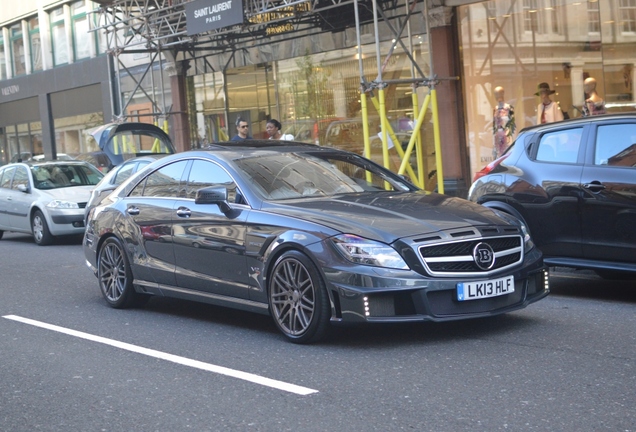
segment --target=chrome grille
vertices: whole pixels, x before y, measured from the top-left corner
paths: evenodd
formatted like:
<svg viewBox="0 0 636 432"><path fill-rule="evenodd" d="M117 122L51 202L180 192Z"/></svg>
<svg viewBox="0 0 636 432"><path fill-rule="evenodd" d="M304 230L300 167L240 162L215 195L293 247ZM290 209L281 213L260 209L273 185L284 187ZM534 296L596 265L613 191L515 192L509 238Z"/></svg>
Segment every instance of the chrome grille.
<svg viewBox="0 0 636 432"><path fill-rule="evenodd" d="M488 237L473 238L467 240L453 241L421 246L417 249L427 271L434 276L480 276L511 267L523 261L523 241L521 236L514 236ZM473 251L479 243L486 243L493 249L495 256L494 265L487 271L480 269L475 262Z"/></svg>

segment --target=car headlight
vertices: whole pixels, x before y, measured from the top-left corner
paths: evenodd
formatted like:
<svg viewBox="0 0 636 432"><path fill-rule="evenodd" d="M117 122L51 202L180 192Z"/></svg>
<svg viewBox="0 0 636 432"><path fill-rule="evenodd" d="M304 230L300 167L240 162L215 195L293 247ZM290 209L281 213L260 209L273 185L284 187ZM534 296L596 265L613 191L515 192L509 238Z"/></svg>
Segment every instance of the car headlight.
<svg viewBox="0 0 636 432"><path fill-rule="evenodd" d="M345 234L334 237L331 239L339 250L347 260L356 263L388 268L405 269L409 268L400 255L390 245L349 234Z"/></svg>
<svg viewBox="0 0 636 432"><path fill-rule="evenodd" d="M79 205L75 202L71 202L62 200L53 200L47 204L48 209L49 208L62 209L78 209Z"/></svg>
<svg viewBox="0 0 636 432"><path fill-rule="evenodd" d="M521 229L523 236L526 251L527 251L531 250L534 246L533 242L526 226L524 223L521 223Z"/></svg>

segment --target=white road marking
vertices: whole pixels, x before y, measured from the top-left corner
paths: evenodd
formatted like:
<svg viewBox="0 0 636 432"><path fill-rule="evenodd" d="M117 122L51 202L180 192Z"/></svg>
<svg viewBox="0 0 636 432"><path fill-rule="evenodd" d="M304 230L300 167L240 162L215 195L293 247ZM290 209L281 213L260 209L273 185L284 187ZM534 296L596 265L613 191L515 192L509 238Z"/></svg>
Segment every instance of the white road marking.
<svg viewBox="0 0 636 432"><path fill-rule="evenodd" d="M269 387L301 395L307 395L319 392L316 390L256 375L183 357L114 340L50 324L14 315L5 315L3 318L42 328L103 344L152 357L195 368L211 372L236 378Z"/></svg>

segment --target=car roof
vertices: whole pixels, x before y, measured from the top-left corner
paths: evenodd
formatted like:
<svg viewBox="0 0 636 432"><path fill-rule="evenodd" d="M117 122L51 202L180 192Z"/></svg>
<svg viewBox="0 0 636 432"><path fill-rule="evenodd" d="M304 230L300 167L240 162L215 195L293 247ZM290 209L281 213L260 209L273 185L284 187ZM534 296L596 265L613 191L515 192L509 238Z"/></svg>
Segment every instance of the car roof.
<svg viewBox="0 0 636 432"><path fill-rule="evenodd" d="M274 140L264 139L254 139L250 140L232 141L220 142L211 144L206 148L201 149L206 150L230 149L234 150L241 149L261 149L268 148L280 150L282 147L287 151L296 148L301 148L305 149L309 148L314 149L320 148L320 146L310 143L291 141Z"/></svg>
<svg viewBox="0 0 636 432"><path fill-rule="evenodd" d="M519 133L531 131L530 132L543 129L549 129L555 127L560 127L566 125L570 125L574 126L589 123L594 123L602 121L628 119L636 120L636 113L627 112L629 113L616 113L585 117L581 117L573 119L569 119L557 122L533 125L523 128Z"/></svg>
<svg viewBox="0 0 636 432"><path fill-rule="evenodd" d="M7 164L6 167L12 166L25 165L33 167L34 166L47 166L62 165L66 166L71 165L91 165L88 163L83 161L77 160L51 160L47 161L26 161Z"/></svg>

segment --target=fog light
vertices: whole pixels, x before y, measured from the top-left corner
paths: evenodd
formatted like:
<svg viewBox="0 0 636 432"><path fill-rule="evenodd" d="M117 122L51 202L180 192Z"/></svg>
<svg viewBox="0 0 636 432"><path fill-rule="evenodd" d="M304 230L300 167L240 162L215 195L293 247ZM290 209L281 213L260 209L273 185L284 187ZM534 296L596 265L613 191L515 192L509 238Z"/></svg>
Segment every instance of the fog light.
<svg viewBox="0 0 636 432"><path fill-rule="evenodd" d="M365 312L365 316L370 316L368 297L364 296L366 297L363 297L363 303Z"/></svg>
<svg viewBox="0 0 636 432"><path fill-rule="evenodd" d="M84 225L83 221L72 222L73 227L80 228L80 227L84 227Z"/></svg>
<svg viewBox="0 0 636 432"><path fill-rule="evenodd" d="M544 275L544 290L548 292L550 291L549 282L549 272L547 269L543 271Z"/></svg>

